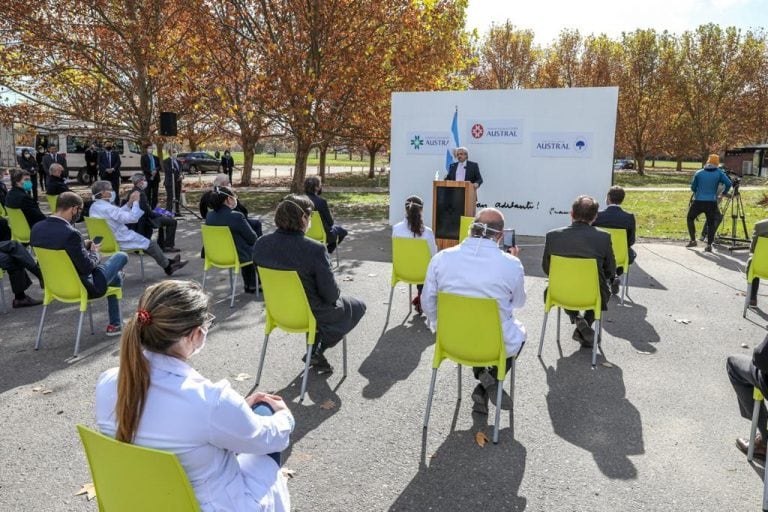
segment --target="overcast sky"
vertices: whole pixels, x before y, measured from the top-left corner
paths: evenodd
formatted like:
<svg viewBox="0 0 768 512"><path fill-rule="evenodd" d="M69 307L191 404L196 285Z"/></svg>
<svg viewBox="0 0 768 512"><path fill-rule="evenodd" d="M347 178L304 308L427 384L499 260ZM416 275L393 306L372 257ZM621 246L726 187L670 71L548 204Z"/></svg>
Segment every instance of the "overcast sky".
<svg viewBox="0 0 768 512"><path fill-rule="evenodd" d="M763 27L768 27L768 0L580 0L470 0L467 12L467 29L476 28L481 36L493 22L499 24L508 19L518 28L529 28L533 30L538 44L546 45L556 38L562 28L578 28L582 34L603 33L613 37L620 35L622 31L632 31L638 28L653 28L658 31L667 30L678 34L702 24L711 22L724 26L732 25L743 29Z"/></svg>

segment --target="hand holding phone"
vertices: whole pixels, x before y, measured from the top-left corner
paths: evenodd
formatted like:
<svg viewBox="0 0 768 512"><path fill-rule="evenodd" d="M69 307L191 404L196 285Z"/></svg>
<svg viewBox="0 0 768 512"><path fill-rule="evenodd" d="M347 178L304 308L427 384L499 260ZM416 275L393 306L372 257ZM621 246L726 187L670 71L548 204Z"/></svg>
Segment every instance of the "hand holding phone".
<svg viewBox="0 0 768 512"><path fill-rule="evenodd" d="M503 234L503 250L506 251L511 247L516 247L515 233L515 229L504 229Z"/></svg>
<svg viewBox="0 0 768 512"><path fill-rule="evenodd" d="M97 236L92 240L92 244L99 245L100 245L103 240L103 236Z"/></svg>

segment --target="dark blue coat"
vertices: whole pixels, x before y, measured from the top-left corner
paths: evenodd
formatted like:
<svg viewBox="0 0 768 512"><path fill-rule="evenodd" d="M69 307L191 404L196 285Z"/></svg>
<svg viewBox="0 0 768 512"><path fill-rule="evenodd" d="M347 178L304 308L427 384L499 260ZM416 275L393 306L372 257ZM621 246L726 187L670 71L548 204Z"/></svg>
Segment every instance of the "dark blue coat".
<svg viewBox="0 0 768 512"><path fill-rule="evenodd" d="M225 226L229 227L232 234L240 262L244 263L253 260L253 248L258 236L242 214L225 206L221 206L218 210L213 210L208 212L206 218L206 225L213 226Z"/></svg>

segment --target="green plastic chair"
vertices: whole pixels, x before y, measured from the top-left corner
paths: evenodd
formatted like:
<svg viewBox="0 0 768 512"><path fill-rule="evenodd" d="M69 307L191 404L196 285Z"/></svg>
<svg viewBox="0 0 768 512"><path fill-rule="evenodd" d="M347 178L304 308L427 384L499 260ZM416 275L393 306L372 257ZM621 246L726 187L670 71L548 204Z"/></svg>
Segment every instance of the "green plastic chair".
<svg viewBox="0 0 768 512"><path fill-rule="evenodd" d="M464 242L462 241L468 237L471 226L474 221L474 217L461 216L460 220L459 237L459 243Z"/></svg>
<svg viewBox="0 0 768 512"><path fill-rule="evenodd" d="M627 234L627 230L620 228L611 228L601 227L597 229L610 233L613 252L617 268L621 267L623 270L622 278L621 305L624 306L628 285L628 279L630 267Z"/></svg>
<svg viewBox="0 0 768 512"><path fill-rule="evenodd" d="M7 207L6 209L9 223L12 234L12 239L26 245L30 244L30 227L25 216L20 209Z"/></svg>
<svg viewBox="0 0 768 512"><path fill-rule="evenodd" d="M444 359L448 359L458 364L458 400L461 400L462 365L473 367L497 367L498 378L495 423L493 437L494 445L498 442L503 381L506 374L506 352L497 299L469 297L438 291L437 310L437 330L432 374L424 422L425 430L428 425L438 369ZM518 355L514 355L512 362L510 381L510 396L514 405L515 363Z"/></svg>
<svg viewBox="0 0 768 512"><path fill-rule="evenodd" d="M4 218L8 216L5 206L2 204L0 204L0 217L4 217Z"/></svg>
<svg viewBox="0 0 768 512"><path fill-rule="evenodd" d="M59 195L51 195L47 194L46 197L47 202L52 213L56 212L56 207L58 196Z"/></svg>
<svg viewBox="0 0 768 512"><path fill-rule="evenodd" d="M258 266L257 270L261 277L264 296L266 321L265 326L265 338L261 353L255 386L259 384L265 358L269 336L275 328L279 328L288 333L305 333L307 342L306 360L299 402L302 402L305 394L309 371L312 347L314 343L317 329L316 320L311 310L302 284L297 272L276 270ZM343 339L343 377L347 376L347 342L346 335Z"/></svg>
<svg viewBox="0 0 768 512"><path fill-rule="evenodd" d="M391 287L389 298L389 302L385 326L388 324L391 310L394 290L398 282L403 282L409 284L409 301L412 300L412 285L417 284L423 284L426 277L427 268L431 259L431 255L427 240L419 238L410 238L394 237L392 241L392 253L393 257ZM409 305L409 316L412 311L412 305Z"/></svg>
<svg viewBox="0 0 768 512"><path fill-rule="evenodd" d="M594 310L597 336L593 345L592 362L592 368L596 368L596 361L597 351L601 341L601 299L599 283L599 274L596 260L591 258L572 258L553 255L550 262L549 282L545 297L544 314L538 355L540 359L542 351L549 311L553 306L557 306L557 343L560 344L560 325L561 309L578 310Z"/></svg>
<svg viewBox="0 0 768 512"><path fill-rule="evenodd" d="M743 312L743 316L745 319L748 308L751 294L753 279L757 278L762 279L768 279L768 238L764 237L758 237L756 241L755 250L751 257L747 273L747 288Z"/></svg>
<svg viewBox="0 0 768 512"><path fill-rule="evenodd" d="M201 510L187 475L175 454L168 452L121 442L90 429L82 425L76 425L88 460L95 487L100 512L197 512Z"/></svg>
<svg viewBox="0 0 768 512"><path fill-rule="evenodd" d="M143 282L145 280L144 259L143 261L144 251L141 249L127 249L123 251L116 240L113 233L106 220L106 219L94 217L84 217L85 222L88 235L91 240L95 239L97 236L101 236L103 239L100 245L100 253L104 256L110 256L120 251L139 255L140 262L141 278Z"/></svg>
<svg viewBox="0 0 768 512"><path fill-rule="evenodd" d="M231 294L230 307L233 307L235 298L237 278L242 266L253 265L253 260L244 263L240 262L238 256L234 240L230 228L226 226L214 226L202 225L202 237L204 249L204 269L202 283L202 288L205 288L207 271L212 267L228 269L230 278ZM257 277L257 291L258 289L258 275Z"/></svg>
<svg viewBox="0 0 768 512"><path fill-rule="evenodd" d="M91 331L94 335L92 312L88 307L89 303L95 300L114 295L118 300L122 300L122 289L118 287L108 287L107 291L104 296L88 300L88 295L71 260L65 250L53 250L34 247L43 276L45 285L44 291L43 308L34 350L39 350L48 305L54 300L65 303L80 303L80 312L74 351L74 357L78 356L80 343L83 317L88 310Z"/></svg>
<svg viewBox="0 0 768 512"><path fill-rule="evenodd" d="M311 222L310 227L305 234L305 236L320 242L326 246L328 245L327 236L322 219L318 211L312 211ZM339 256L339 244L337 244L335 252L337 261L337 267L340 267Z"/></svg>

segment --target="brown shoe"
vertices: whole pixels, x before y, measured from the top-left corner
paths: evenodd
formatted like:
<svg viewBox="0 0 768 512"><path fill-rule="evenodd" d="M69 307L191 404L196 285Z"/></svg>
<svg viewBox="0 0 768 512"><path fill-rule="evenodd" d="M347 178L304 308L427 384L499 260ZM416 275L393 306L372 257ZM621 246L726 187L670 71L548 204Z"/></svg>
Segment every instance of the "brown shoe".
<svg viewBox="0 0 768 512"><path fill-rule="evenodd" d="M755 437L754 457L760 459L766 459L766 444L762 437L760 433L758 432ZM745 438L737 438L736 443L737 448L745 454L748 454L749 440Z"/></svg>

